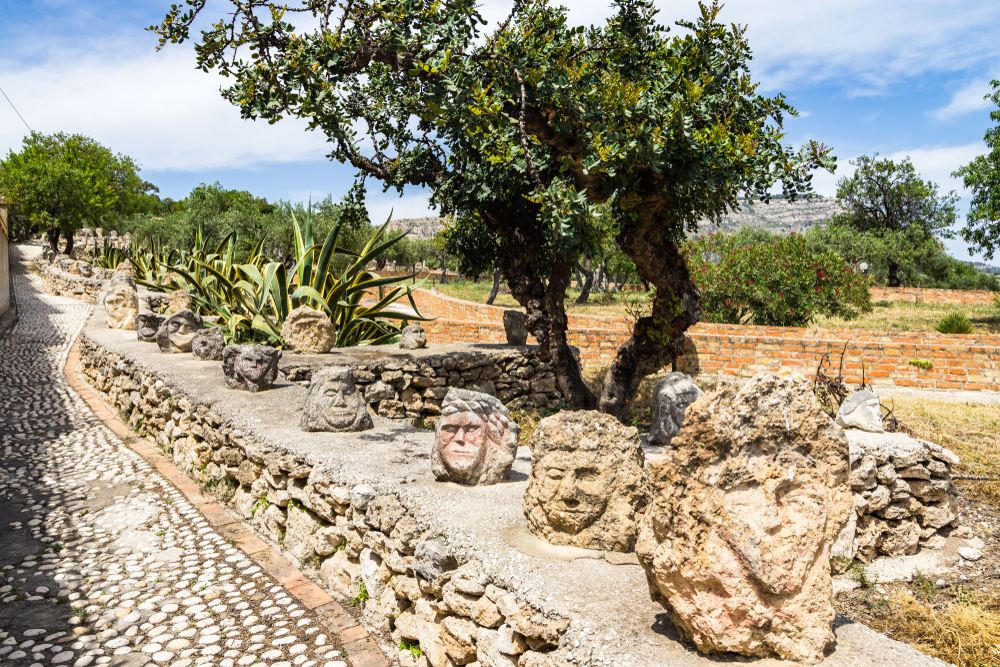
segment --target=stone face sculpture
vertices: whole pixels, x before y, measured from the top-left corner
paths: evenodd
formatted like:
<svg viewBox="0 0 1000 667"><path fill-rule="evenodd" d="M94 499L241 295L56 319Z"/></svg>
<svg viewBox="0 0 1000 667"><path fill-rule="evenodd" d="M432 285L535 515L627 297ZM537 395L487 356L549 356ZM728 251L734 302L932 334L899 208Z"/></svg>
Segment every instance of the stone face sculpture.
<svg viewBox="0 0 1000 667"><path fill-rule="evenodd" d="M137 314L135 322L138 342L156 342L156 337L160 327L166 319L166 316L150 312L141 312Z"/></svg>
<svg viewBox="0 0 1000 667"><path fill-rule="evenodd" d="M884 432L881 414L881 407L879 398L872 390L867 388L856 392L846 397L837 414L835 423L843 428L854 428L873 433L880 433Z"/></svg>
<svg viewBox="0 0 1000 667"><path fill-rule="evenodd" d="M194 357L203 360L212 360L217 361L223 359L223 353L225 345L222 329L218 327L209 327L199 330L195 335L191 344L191 350Z"/></svg>
<svg viewBox="0 0 1000 667"><path fill-rule="evenodd" d="M254 345L237 345L225 347L223 355L223 370L226 382L228 388L255 392L268 389L277 377L278 371L278 362L281 357L281 351L269 347Z"/></svg>
<svg viewBox="0 0 1000 667"><path fill-rule="evenodd" d="M426 346L426 334L422 326L418 324L409 324L402 330L399 344L399 348L408 350L419 349Z"/></svg>
<svg viewBox="0 0 1000 667"><path fill-rule="evenodd" d="M830 551L854 506L849 480L848 443L843 433L822 411L812 391L812 383L800 375L759 374L740 389L727 384L689 405L684 425L665 454L652 460L648 469L653 501L642 521L636 552L648 578L651 597L665 606L678 631L692 640L701 652L731 651L750 656L778 654L781 658L813 663L823 659L824 650L834 642Z"/></svg>
<svg viewBox="0 0 1000 667"><path fill-rule="evenodd" d="M540 421L528 443L532 453L532 465L523 504L529 531L553 544L623 552L629 552L635 544L639 521L649 502L649 487L643 470L644 454L635 428L625 426L612 416L594 410L557 413Z"/></svg>
<svg viewBox="0 0 1000 667"><path fill-rule="evenodd" d="M301 354L322 354L328 352L336 342L336 330L326 313L306 306L299 306L290 312L282 326L281 333L285 343L293 352Z"/></svg>
<svg viewBox="0 0 1000 667"><path fill-rule="evenodd" d="M117 265L115 269L116 273L126 273L134 279L135 275L135 269L133 265L130 260L124 260Z"/></svg>
<svg viewBox="0 0 1000 667"><path fill-rule="evenodd" d="M175 314L185 310L191 310L194 304L194 300L191 294L185 290L175 290L170 295L168 308L171 314Z"/></svg>
<svg viewBox="0 0 1000 667"><path fill-rule="evenodd" d="M80 276L85 277L92 277L94 272L93 269L93 265L89 263L81 261L77 263L77 270Z"/></svg>
<svg viewBox="0 0 1000 667"><path fill-rule="evenodd" d="M525 313L518 310L505 310L503 316L503 321L508 345L521 346L526 345L528 332L525 323Z"/></svg>
<svg viewBox="0 0 1000 667"><path fill-rule="evenodd" d="M134 330L136 326L136 317L138 313L138 297L135 289L126 284L119 284L112 287L105 297L104 302L106 313L106 322L108 327L113 329Z"/></svg>
<svg viewBox="0 0 1000 667"><path fill-rule="evenodd" d="M521 429L512 419L509 412L499 399L486 394L452 387L442 402L442 415L435 427L435 440L432 456L432 471L438 481L448 481L471 486L496 484L507 479L516 454Z"/></svg>
<svg viewBox="0 0 1000 667"><path fill-rule="evenodd" d="M674 372L656 383L652 395L652 422L649 434L649 443L657 445L667 445L680 429L683 423L686 408L703 393L689 376L679 372Z"/></svg>
<svg viewBox="0 0 1000 667"><path fill-rule="evenodd" d="M356 387L352 369L348 367L332 366L323 368L313 373L308 396L306 400L300 425L303 431L355 432L373 428L373 421L368 411L366 401Z"/></svg>
<svg viewBox="0 0 1000 667"><path fill-rule="evenodd" d="M162 353L178 353L189 352L196 334L204 328L203 319L189 310L183 310L164 319L157 333L156 341Z"/></svg>

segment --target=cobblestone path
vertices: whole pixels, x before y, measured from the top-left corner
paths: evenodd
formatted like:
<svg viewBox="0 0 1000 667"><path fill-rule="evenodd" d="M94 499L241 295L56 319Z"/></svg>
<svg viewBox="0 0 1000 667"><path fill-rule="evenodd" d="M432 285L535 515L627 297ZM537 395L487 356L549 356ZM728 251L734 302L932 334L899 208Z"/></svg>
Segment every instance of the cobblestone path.
<svg viewBox="0 0 1000 667"><path fill-rule="evenodd" d="M0 339L0 567L0 659L6 665L84 667L95 665L136 667L150 662L167 667L251 667L346 667L342 650L317 619L249 557L219 535L191 502L105 426L68 384L62 372L70 347L92 309L85 303L45 294L37 275L26 272L27 252L23 247L12 252L19 321L14 331Z"/></svg>

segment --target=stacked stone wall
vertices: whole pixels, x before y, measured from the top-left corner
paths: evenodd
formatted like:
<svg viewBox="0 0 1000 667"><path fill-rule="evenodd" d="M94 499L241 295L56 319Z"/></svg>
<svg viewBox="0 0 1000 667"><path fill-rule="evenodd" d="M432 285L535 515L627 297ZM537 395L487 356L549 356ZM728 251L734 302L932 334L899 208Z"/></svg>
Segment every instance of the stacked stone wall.
<svg viewBox="0 0 1000 667"><path fill-rule="evenodd" d="M409 499L389 483L351 479L244 435L208 406L170 386L153 373L82 336L80 373L136 431L150 436L183 472L198 482L270 542L275 543L307 572L343 598L363 601L362 583L368 598L363 604L363 621L370 631L392 641L379 644L397 648L403 638L419 642L425 661L417 661L411 652L387 650L389 657L408 665L447 667L457 664L547 665L545 654L558 646L570 623L538 601L527 601L485 574L481 563L451 552L443 535L422 520Z"/></svg>

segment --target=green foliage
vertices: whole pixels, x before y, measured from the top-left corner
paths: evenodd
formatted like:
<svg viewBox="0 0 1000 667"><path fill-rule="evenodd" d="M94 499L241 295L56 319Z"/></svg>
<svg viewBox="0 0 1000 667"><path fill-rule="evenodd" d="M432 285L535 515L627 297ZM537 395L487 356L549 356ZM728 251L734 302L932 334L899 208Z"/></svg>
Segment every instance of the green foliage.
<svg viewBox="0 0 1000 667"><path fill-rule="evenodd" d="M351 606L356 606L363 605L364 602L370 599L370 596L365 583L363 579L359 579L359 594L347 603Z"/></svg>
<svg viewBox="0 0 1000 667"><path fill-rule="evenodd" d="M925 370L929 370L933 368L933 363L930 361L918 359L915 358L908 361L908 364Z"/></svg>
<svg viewBox="0 0 1000 667"><path fill-rule="evenodd" d="M96 246L93 264L97 267L114 270L121 262L131 259L132 253L127 249L116 246L112 242L108 237L104 237L102 246Z"/></svg>
<svg viewBox="0 0 1000 667"><path fill-rule="evenodd" d="M256 512L263 507L266 507L268 503L267 495L265 492L261 497L254 505L251 510L251 516L255 516Z"/></svg>
<svg viewBox="0 0 1000 667"><path fill-rule="evenodd" d="M708 322L749 323L767 326L806 326L816 314L841 316L849 319L871 309L868 281L832 252L812 253L801 235L775 236L764 245L747 245L739 235L712 234L686 243L683 250L693 279L701 291L703 315Z"/></svg>
<svg viewBox="0 0 1000 667"><path fill-rule="evenodd" d="M0 193L16 207L16 216L22 225L26 222L37 228L67 235L88 224L98 226L118 216L129 215L138 209L141 198L157 188L139 177L139 168L130 157L113 152L92 139L78 134L70 135L63 133L49 135L33 132L23 139L22 150L16 154L12 149L0 164Z"/></svg>
<svg viewBox="0 0 1000 667"><path fill-rule="evenodd" d="M990 117L997 125L986 130L984 139L990 150L987 154L978 156L970 163L955 171L952 175L963 179L964 186L972 191L973 195L965 227L961 233L962 238L971 245L970 251L984 254L988 259L992 259L1000 241L1000 80L992 80L993 93L987 96L997 108L991 112Z"/></svg>
<svg viewBox="0 0 1000 667"><path fill-rule="evenodd" d="M973 333L973 326L971 322L965 314L957 311L955 311L946 316L937 324L935 328L938 332L946 334L969 334Z"/></svg>
<svg viewBox="0 0 1000 667"><path fill-rule="evenodd" d="M422 656L423 652L417 640L411 640L401 636L399 647L399 651L409 651L414 658L418 658Z"/></svg>

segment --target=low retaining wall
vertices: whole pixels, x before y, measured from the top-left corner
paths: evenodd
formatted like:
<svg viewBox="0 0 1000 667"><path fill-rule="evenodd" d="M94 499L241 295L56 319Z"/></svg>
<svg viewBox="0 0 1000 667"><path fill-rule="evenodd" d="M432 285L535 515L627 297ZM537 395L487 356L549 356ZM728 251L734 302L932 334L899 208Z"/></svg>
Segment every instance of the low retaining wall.
<svg viewBox="0 0 1000 667"><path fill-rule="evenodd" d="M992 305L996 296L1000 293L981 290L957 290L922 288L904 288L872 287L870 291L872 301L907 302L933 304L971 305Z"/></svg>

